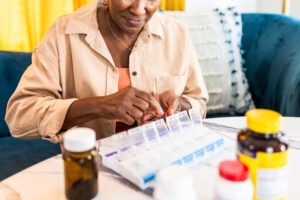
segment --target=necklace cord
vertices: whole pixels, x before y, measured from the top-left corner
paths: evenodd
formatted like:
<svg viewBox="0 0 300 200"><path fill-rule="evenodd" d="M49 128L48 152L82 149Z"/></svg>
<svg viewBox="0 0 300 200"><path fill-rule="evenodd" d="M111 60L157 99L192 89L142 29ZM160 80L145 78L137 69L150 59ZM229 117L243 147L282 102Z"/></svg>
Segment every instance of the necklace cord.
<svg viewBox="0 0 300 200"><path fill-rule="evenodd" d="M108 10L105 11L106 18L110 31L117 40L120 40L118 41L122 43L121 44L125 47L131 52L133 50L129 47L128 46L124 41L123 43L123 39L122 41L113 31L110 23L108 17L108 12L107 14Z"/></svg>

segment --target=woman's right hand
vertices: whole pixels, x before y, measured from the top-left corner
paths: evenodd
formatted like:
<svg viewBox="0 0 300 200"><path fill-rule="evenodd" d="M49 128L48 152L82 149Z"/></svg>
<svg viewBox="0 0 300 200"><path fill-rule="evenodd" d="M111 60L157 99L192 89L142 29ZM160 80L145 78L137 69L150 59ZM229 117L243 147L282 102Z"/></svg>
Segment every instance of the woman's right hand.
<svg viewBox="0 0 300 200"><path fill-rule="evenodd" d="M67 113L63 124L61 130L66 130L72 127L77 126L81 124L98 118L102 118L119 121L129 125L131 125L137 122L141 125L143 116L150 110L154 116L159 117L163 116L164 113L158 101L151 95L145 92L132 87L128 87L121 90L116 93L110 95L98 97L93 97L74 101L70 106Z"/></svg>
<svg viewBox="0 0 300 200"><path fill-rule="evenodd" d="M154 96L143 91L137 89L133 87L127 87L114 94L106 96L101 98L99 106L103 108L106 114L106 118L123 122L124 123L130 125L134 124L136 120L139 124L144 116L149 109L150 110L154 111L157 116L163 116L164 112L159 103Z"/></svg>

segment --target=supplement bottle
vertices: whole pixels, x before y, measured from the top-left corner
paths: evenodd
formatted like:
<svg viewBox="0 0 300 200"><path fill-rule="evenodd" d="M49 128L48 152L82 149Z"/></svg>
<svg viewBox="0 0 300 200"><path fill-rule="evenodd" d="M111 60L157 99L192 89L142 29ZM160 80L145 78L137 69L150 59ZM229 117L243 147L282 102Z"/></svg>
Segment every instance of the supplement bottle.
<svg viewBox="0 0 300 200"><path fill-rule="evenodd" d="M155 200L197 200L196 193L196 192L194 188L194 184L193 177L189 170L187 169L183 166L174 165L165 168L159 171L159 172L156 179L156 183L154 191L153 196Z"/></svg>
<svg viewBox="0 0 300 200"><path fill-rule="evenodd" d="M98 191L98 179L97 152L95 151L96 137L95 133L93 130L86 128L75 128L68 131L64 134L64 149L63 156L64 164L65 186L65 193L68 200L88 200L93 198L97 195Z"/></svg>
<svg viewBox="0 0 300 200"><path fill-rule="evenodd" d="M239 161L237 160L228 160L221 162L219 165L219 176L217 179L215 187L215 195L214 199L217 200L253 200L253 186L251 181L249 177L249 171L248 167Z"/></svg>
<svg viewBox="0 0 300 200"><path fill-rule="evenodd" d="M240 131L238 135L238 153L239 160L249 167L252 181L254 185L255 192L254 197L255 200L281 200L286 199L287 187L287 165L288 145L281 141L281 115L274 111L263 109L255 109L247 112L246 117L248 129Z"/></svg>

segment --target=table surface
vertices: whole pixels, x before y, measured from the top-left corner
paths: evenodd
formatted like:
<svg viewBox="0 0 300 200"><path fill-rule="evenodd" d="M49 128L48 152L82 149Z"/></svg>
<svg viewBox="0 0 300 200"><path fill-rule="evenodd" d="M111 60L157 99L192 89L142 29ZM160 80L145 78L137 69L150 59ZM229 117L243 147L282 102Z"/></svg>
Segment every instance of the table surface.
<svg viewBox="0 0 300 200"><path fill-rule="evenodd" d="M50 200L61 200L65 199L64 190L63 162L61 155L58 155L39 163L20 172L6 179L0 183L0 199L2 199L1 193L1 189L4 188L8 189L20 198L10 198L14 200L33 200L37 199ZM152 199L151 195L146 194L138 189L130 183L107 169L101 168L99 175L99 197L103 200L136 200L134 199L143 200ZM221 159L235 158L235 142L233 139L228 148L223 151L222 154L218 154L204 162L203 164L198 164L192 167L195 178L195 185L199 199L213 199L213 189L214 181L217 175L217 166ZM299 199L300 193L299 187L300 183L300 150L291 148L289 155L289 165L288 200L294 200ZM300 140L300 118L284 117L283 120L283 132L290 136ZM211 122L233 127L238 128L244 128L246 124L244 117L228 117L224 118L216 118L206 119L205 122ZM228 137L235 138L235 134L234 134Z"/></svg>

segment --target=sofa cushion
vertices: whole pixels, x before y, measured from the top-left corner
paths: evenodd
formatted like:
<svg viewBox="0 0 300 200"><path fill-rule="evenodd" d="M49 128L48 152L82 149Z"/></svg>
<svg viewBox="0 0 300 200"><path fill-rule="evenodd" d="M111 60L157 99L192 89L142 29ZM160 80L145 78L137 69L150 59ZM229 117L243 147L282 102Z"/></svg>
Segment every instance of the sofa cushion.
<svg viewBox="0 0 300 200"><path fill-rule="evenodd" d="M196 50L199 62L209 94L209 100L207 105L208 115L221 114L233 115L244 114L252 105L251 95L248 89L248 83L244 74L242 66L242 59L240 50L242 25L238 7L233 6L220 6L216 8L213 0L210 8L206 0L201 3L205 9L191 12L165 12L165 13L174 17L184 23L187 27Z"/></svg>
<svg viewBox="0 0 300 200"><path fill-rule="evenodd" d="M0 139L0 181L5 178L18 172L25 168L26 168L36 163L58 154L60 153L60 149L59 145L51 143L47 141L38 139L36 140L28 140L18 139L10 137L5 137Z"/></svg>
<svg viewBox="0 0 300 200"><path fill-rule="evenodd" d="M0 101L0 137L3 137L11 135L4 119L6 111L6 106L9 99L18 84L19 80L21 77L26 68L30 65L31 61L31 53L27 53L5 52L1 52L0 50L0 86L1 90L0 95L1 96Z"/></svg>
<svg viewBox="0 0 300 200"><path fill-rule="evenodd" d="M243 24L243 34L242 43L245 51L244 58L245 62L244 66L247 70L246 75L249 82L251 93L255 102L256 107L261 108L266 108L275 110L286 116L300 116L300 42L299 38L300 34L300 20L287 16L272 14L245 14L242 16Z"/></svg>

